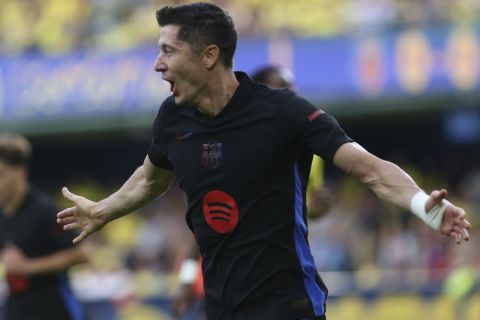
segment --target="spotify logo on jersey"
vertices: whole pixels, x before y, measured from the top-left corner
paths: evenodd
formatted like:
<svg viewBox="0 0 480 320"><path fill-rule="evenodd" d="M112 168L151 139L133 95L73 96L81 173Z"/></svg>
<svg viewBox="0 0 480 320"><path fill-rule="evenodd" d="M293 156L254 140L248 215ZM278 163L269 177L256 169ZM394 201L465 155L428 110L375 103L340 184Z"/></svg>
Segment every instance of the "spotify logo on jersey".
<svg viewBox="0 0 480 320"><path fill-rule="evenodd" d="M203 213L206 221L212 229L219 233L228 233L235 229L238 221L238 214L239 214L237 205L235 201L231 196L224 192L219 190L212 190L205 195L203 199Z"/></svg>

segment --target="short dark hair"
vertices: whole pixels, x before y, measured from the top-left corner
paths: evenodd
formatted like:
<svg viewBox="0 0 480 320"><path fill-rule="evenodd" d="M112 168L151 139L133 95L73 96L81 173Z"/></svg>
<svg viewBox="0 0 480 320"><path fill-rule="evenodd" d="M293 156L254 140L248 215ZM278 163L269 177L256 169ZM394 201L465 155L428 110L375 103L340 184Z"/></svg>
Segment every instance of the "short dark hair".
<svg viewBox="0 0 480 320"><path fill-rule="evenodd" d="M237 40L237 35L232 18L225 10L213 4L202 2L176 6L166 6L156 12L157 23L161 27L168 25L176 25L180 27L177 36L179 40L185 41L191 45L194 52L199 53L207 46L213 44L219 47L220 51L220 60L225 67L232 68L233 64L233 57L235 52Z"/></svg>
<svg viewBox="0 0 480 320"><path fill-rule="evenodd" d="M254 81L271 86L277 88L287 88L292 89L294 82L294 77L290 70L289 70L284 67L276 65L267 65L254 71L251 76ZM275 82L275 80L279 81L281 82Z"/></svg>
<svg viewBox="0 0 480 320"><path fill-rule="evenodd" d="M264 84L267 84L272 74L279 73L281 69L277 66L273 65L269 65L256 70L252 73L252 79L257 82Z"/></svg>
<svg viewBox="0 0 480 320"><path fill-rule="evenodd" d="M11 166L29 166L32 152L32 148L30 142L24 137L20 135L11 133L0 133L0 161L1 161Z"/></svg>

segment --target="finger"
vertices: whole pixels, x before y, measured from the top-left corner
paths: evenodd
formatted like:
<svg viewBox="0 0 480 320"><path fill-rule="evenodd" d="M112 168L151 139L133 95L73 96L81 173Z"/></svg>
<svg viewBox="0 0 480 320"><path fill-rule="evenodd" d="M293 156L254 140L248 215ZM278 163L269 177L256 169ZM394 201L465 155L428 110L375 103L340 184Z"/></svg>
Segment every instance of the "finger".
<svg viewBox="0 0 480 320"><path fill-rule="evenodd" d="M57 214L57 218L63 218L75 215L76 211L76 207L71 207L66 209L65 209L58 213Z"/></svg>
<svg viewBox="0 0 480 320"><path fill-rule="evenodd" d="M467 228L467 225L469 224L466 224L464 219L459 218L455 218L452 222L452 225L456 226L460 228Z"/></svg>
<svg viewBox="0 0 480 320"><path fill-rule="evenodd" d="M463 241L467 242L470 238L468 231L466 229L459 227L454 227L454 229L453 233L455 234L454 236L457 244L459 244Z"/></svg>
<svg viewBox="0 0 480 320"><path fill-rule="evenodd" d="M82 226L80 222L77 221L69 224L64 225L63 228L65 230L71 230L82 229Z"/></svg>
<svg viewBox="0 0 480 320"><path fill-rule="evenodd" d="M443 190L436 190L432 191L431 196L432 200L436 203L434 204L439 204L441 201L447 197L448 193L446 189L441 189Z"/></svg>
<svg viewBox="0 0 480 320"><path fill-rule="evenodd" d="M75 201L78 196L69 191L67 187L63 187L62 189L62 193L65 198L73 202L75 202Z"/></svg>
<svg viewBox="0 0 480 320"><path fill-rule="evenodd" d="M461 235L464 241L469 241L470 238L469 233L467 230L468 229L463 228L459 228L459 231L458 231Z"/></svg>
<svg viewBox="0 0 480 320"><path fill-rule="evenodd" d="M461 236L458 232L454 231L453 231L451 232L450 233L450 237L452 237L458 245L459 244L461 243Z"/></svg>
<svg viewBox="0 0 480 320"><path fill-rule="evenodd" d="M80 242L87 236L87 232L85 230L81 232L80 235L73 239L73 243L76 244Z"/></svg>
<svg viewBox="0 0 480 320"><path fill-rule="evenodd" d="M73 223L79 221L76 217L65 217L67 218L57 219L57 223L60 224L64 224L64 225Z"/></svg>
<svg viewBox="0 0 480 320"><path fill-rule="evenodd" d="M464 214L462 214L459 216L454 218L452 225L458 227L460 231L460 229L465 229L465 231L469 230L471 227L471 225L469 221L464 218ZM463 230L462 233L463 235Z"/></svg>
<svg viewBox="0 0 480 320"><path fill-rule="evenodd" d="M57 223L60 224L66 224L71 223L75 221L78 221L78 218L75 216L65 216L67 217L57 218Z"/></svg>
<svg viewBox="0 0 480 320"><path fill-rule="evenodd" d="M441 190L435 190L430 193L430 196L425 206L425 210L428 214L429 213L431 209L440 204L443 199L448 195L447 190L443 189Z"/></svg>

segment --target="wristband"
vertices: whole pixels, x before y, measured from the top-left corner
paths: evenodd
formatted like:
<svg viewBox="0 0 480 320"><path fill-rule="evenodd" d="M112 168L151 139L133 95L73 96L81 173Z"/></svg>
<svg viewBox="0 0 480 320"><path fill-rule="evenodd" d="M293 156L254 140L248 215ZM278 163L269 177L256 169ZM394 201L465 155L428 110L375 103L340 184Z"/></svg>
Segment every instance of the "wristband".
<svg viewBox="0 0 480 320"><path fill-rule="evenodd" d="M195 281L197 277L198 273L198 261L194 259L185 259L182 263L179 270L178 279L181 284L193 284Z"/></svg>
<svg viewBox="0 0 480 320"><path fill-rule="evenodd" d="M418 191L411 199L410 208L413 214L414 214L424 221L430 227L435 230L439 230L443 219L444 212L447 206L452 204L448 201L442 198L441 204L435 206L427 213L425 209L426 203L430 197L422 191Z"/></svg>

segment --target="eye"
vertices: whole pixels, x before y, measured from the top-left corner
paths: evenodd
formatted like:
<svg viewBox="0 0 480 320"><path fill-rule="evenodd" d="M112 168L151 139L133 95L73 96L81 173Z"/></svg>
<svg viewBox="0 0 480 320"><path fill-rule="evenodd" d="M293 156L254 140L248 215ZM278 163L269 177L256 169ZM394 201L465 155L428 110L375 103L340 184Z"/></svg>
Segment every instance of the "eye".
<svg viewBox="0 0 480 320"><path fill-rule="evenodd" d="M174 50L170 47L166 46L162 48L163 53L168 56L171 56Z"/></svg>

